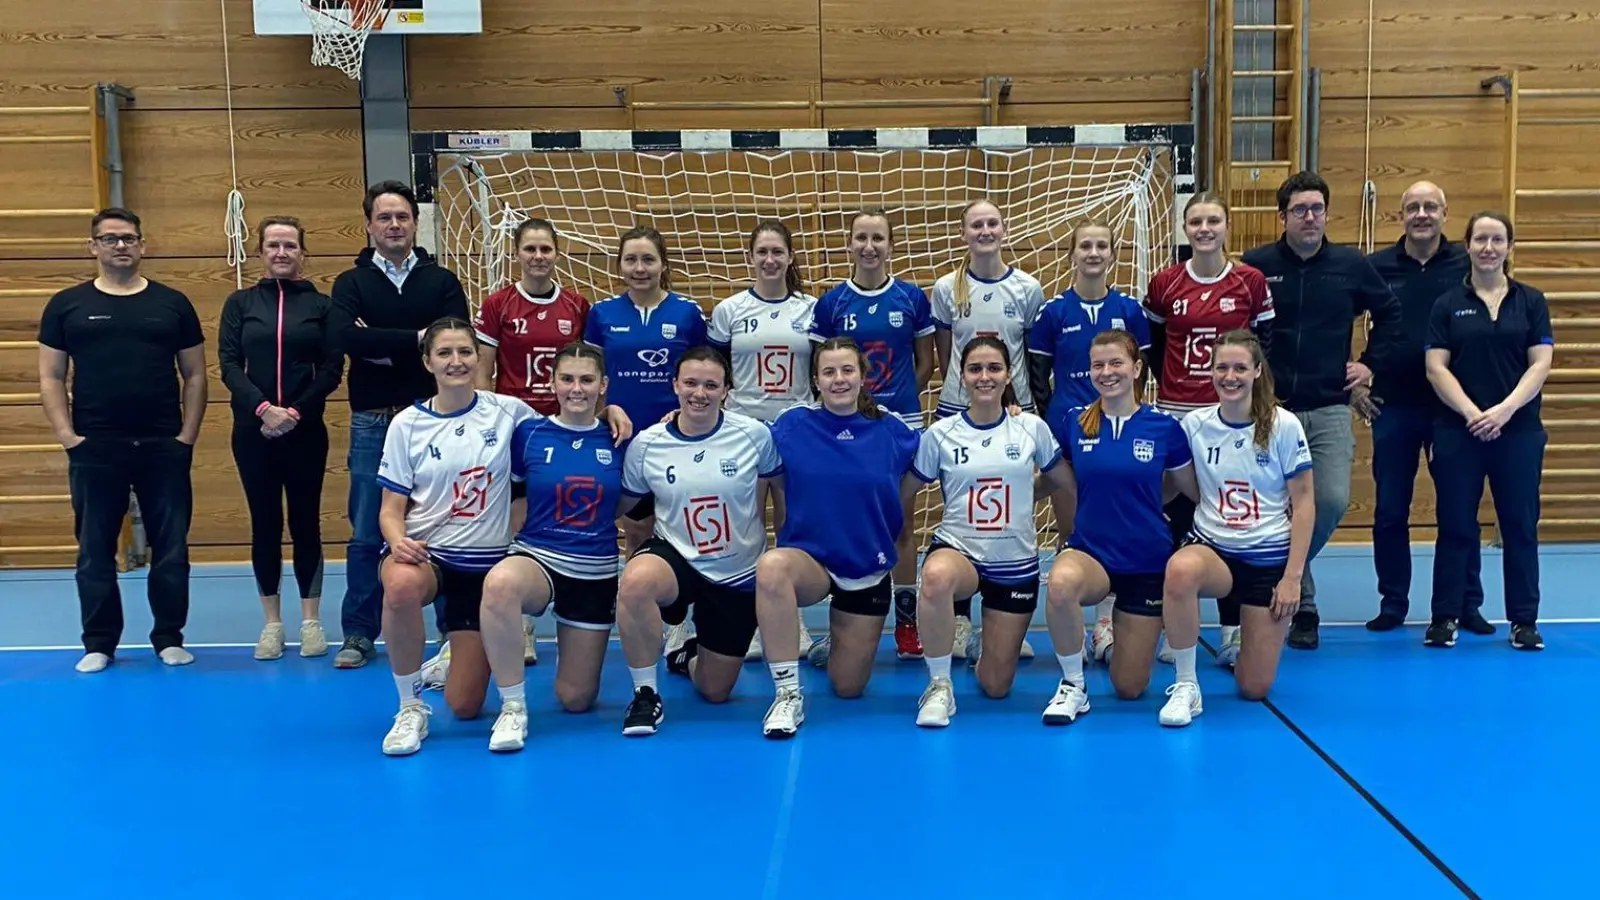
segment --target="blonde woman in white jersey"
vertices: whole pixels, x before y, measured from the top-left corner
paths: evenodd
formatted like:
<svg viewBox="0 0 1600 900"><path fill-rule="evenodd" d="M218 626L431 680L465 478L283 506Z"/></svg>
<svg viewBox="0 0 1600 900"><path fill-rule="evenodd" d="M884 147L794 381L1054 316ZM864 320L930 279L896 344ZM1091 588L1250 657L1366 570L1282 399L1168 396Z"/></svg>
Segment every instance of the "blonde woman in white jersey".
<svg viewBox="0 0 1600 900"><path fill-rule="evenodd" d="M753 286L719 302L711 313L706 342L723 352L732 363L734 388L728 393L723 408L771 424L787 407L810 404L812 342L808 333L816 298L805 291L789 228L778 220L760 221L748 236L747 251L754 276ZM771 494L773 530L780 528L785 514L781 492ZM759 632L751 641L745 660L762 658ZM801 618L799 647L808 648L812 640ZM770 499L765 488L757 503L765 510Z"/></svg>
<svg viewBox="0 0 1600 900"><path fill-rule="evenodd" d="M1211 377L1220 403L1189 412L1181 423L1191 447L1199 499L1189 540L1167 562L1163 595L1163 622L1178 670L1160 714L1160 724L1181 728L1203 711L1195 669L1199 624L1199 596L1237 604L1241 615L1235 676L1239 695L1248 700L1264 700L1272 685L1289 624L1300 603L1300 585L1307 558L1315 517L1312 463L1303 428L1293 414L1277 406L1273 379L1258 337L1243 329L1225 333L1215 342Z"/></svg>
<svg viewBox="0 0 1600 900"><path fill-rule="evenodd" d="M960 373L952 371L952 361L959 358L972 338L985 334L1003 341L1011 359L1017 361L1011 379L1012 390L1023 412L1034 412L1027 360L1028 331L1046 303L1040 281L1003 260L1006 232L1004 217L996 204L984 198L969 203L961 213L961 231L969 251L953 271L937 279L930 296L936 357L943 382L936 410L936 418L942 419L968 409L971 400ZM953 658L964 659L976 652L970 598L957 603ZM1021 647L1022 658L1031 658L1034 652L1025 637Z"/></svg>

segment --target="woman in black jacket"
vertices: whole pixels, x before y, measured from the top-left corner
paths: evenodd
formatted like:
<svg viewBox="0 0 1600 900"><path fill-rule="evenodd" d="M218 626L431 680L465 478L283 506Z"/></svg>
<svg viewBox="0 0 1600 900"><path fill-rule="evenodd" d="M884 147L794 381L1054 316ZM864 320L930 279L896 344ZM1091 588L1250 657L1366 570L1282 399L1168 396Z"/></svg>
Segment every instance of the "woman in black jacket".
<svg viewBox="0 0 1600 900"><path fill-rule="evenodd" d="M301 276L304 264L304 230L294 217L268 216L258 226L258 251L266 276L254 286L234 293L225 301L218 336L222 378L231 395L234 424L232 446L251 518L252 564L267 622L254 652L257 660L281 658L285 643L280 597L284 500L293 548L293 568L302 601L301 656L323 656L329 647L319 618L323 564L319 516L330 439L323 418L326 398L340 384L343 359L336 349L328 324L332 301Z"/></svg>

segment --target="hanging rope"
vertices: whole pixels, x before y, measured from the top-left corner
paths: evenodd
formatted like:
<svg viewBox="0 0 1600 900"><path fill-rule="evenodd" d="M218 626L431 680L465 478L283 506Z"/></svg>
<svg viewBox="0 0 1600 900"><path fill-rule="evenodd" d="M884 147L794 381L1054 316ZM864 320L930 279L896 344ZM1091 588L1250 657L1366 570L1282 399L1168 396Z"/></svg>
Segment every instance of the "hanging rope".
<svg viewBox="0 0 1600 900"><path fill-rule="evenodd" d="M1371 178L1372 118L1374 40L1374 0L1368 0L1368 22L1364 127L1364 146L1363 183L1361 198L1359 241L1363 252L1369 254L1374 251L1378 221L1378 205L1377 186Z"/></svg>
<svg viewBox="0 0 1600 900"><path fill-rule="evenodd" d="M227 0L219 0L219 7L221 11L226 103L227 107L231 178L232 187L228 195L223 232L228 241L227 261L234 268L237 288L243 288L242 272L246 255L245 243L248 227L244 216L245 200L238 188L236 149L236 136L231 98L232 89L229 38L226 10Z"/></svg>

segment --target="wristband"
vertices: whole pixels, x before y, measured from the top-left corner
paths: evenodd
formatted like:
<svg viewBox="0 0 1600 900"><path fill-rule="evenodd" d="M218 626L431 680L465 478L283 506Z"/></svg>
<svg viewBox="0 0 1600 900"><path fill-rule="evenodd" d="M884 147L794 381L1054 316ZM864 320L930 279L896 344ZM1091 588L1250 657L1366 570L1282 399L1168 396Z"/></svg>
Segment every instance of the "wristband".
<svg viewBox="0 0 1600 900"><path fill-rule="evenodd" d="M258 406L255 411L255 415L258 417L262 416L263 414L271 405L270 401L263 400Z"/></svg>

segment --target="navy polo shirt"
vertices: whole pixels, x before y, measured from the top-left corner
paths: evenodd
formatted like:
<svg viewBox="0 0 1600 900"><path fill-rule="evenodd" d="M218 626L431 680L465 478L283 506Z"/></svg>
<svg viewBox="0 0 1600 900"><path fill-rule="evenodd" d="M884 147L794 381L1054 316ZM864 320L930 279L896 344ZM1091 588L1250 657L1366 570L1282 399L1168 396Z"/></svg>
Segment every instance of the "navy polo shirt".
<svg viewBox="0 0 1600 900"><path fill-rule="evenodd" d="M1487 305L1478 297L1469 281L1441 295L1433 306L1425 349L1449 350L1449 368L1470 400L1483 411L1508 397L1528 367L1527 348L1541 344L1554 345L1548 304L1541 291L1512 279L1496 319L1489 318ZM1536 396L1509 419L1503 432L1540 429L1540 396ZM1458 425L1463 423L1459 414L1440 403L1438 415L1441 422Z"/></svg>

